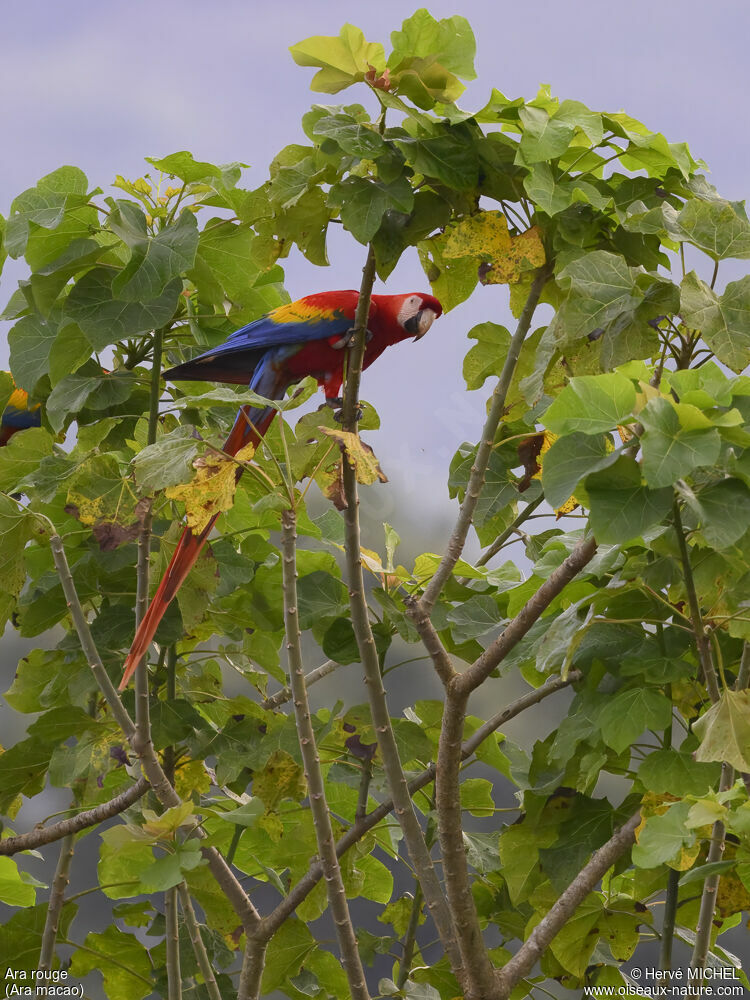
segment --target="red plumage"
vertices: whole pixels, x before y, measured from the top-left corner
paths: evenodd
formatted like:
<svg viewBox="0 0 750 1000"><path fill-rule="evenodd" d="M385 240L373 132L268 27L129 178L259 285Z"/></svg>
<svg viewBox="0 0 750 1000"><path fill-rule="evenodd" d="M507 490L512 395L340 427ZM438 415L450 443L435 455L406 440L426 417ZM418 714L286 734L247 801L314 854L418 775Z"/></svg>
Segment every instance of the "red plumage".
<svg viewBox="0 0 750 1000"><path fill-rule="evenodd" d="M165 378L178 379L182 378L245 384L267 398L280 400L288 387L308 376L313 376L324 389L327 400L338 397L343 379L346 339L355 315L359 293L349 290L315 294L279 308L231 335L225 344L164 373ZM373 295L368 320L368 338L363 365L366 369L387 347L411 337L419 340L442 311L440 303L430 295L414 293L402 295ZM194 565L217 519L216 514L199 534L185 528L170 563L138 628L126 660L120 690L126 686L136 667L147 651L165 611ZM242 407L223 449L232 456L251 441L258 444L273 420L276 410Z"/></svg>

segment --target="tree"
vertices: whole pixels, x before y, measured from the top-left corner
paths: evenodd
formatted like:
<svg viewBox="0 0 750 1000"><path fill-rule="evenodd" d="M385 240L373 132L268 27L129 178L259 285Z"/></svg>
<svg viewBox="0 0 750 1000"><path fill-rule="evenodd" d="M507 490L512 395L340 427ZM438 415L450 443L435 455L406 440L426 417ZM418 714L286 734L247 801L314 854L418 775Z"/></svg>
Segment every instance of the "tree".
<svg viewBox="0 0 750 1000"><path fill-rule="evenodd" d="M63 639L22 659L5 701L16 713L39 713L25 737L0 756L3 830L0 899L19 908L1 928L2 951L21 967L54 970L57 945L71 946L70 977L101 970L106 996L372 996L501 998L537 995L551 979L573 989L621 986L649 940L660 939L661 969L670 970L674 939L691 942L693 974L740 964L718 941L750 905L748 757L750 455L750 276L718 288L719 262L750 257L750 227L742 204L720 198L687 150L622 113L600 113L542 90L529 102L494 91L483 109L466 113L455 104L473 71L474 38L463 17L438 20L420 9L393 33L391 55L352 26L292 47L296 62L317 69L312 89L329 95L356 85L374 107L315 105L302 121L307 141L281 150L261 188L241 189L241 163L218 167L181 152L149 161L159 178L117 179L118 197L103 197L75 167L62 167L14 200L4 235L5 252L26 259L31 272L7 305L13 379L44 404L45 426L17 434L0 454L3 616L29 637L60 623ZM460 509L442 555L423 553L409 569L396 562L397 530L361 546L357 491L378 480L377 464L358 436L378 427L373 407L357 408L370 293L414 246L446 311L489 284L508 284L515 331L488 321L472 329L463 371L469 391L493 382L479 444L460 447L447 480ZM247 392L197 383L162 389L160 371L285 300L280 264L294 243L313 264L326 264L326 231L337 222L362 246L363 277L340 426L327 409L289 418L315 387L295 391L235 491L235 467L215 445ZM183 512L222 510L218 532L159 629L157 659L121 700L114 688L134 627L177 539ZM114 919L103 931L78 928L76 895L65 894L76 839L117 814L122 819L101 832L99 879ZM423 649L445 689L444 701L417 700L404 717L390 718L383 677L390 650L401 642ZM575 694L561 723L526 754L499 732L505 723L563 688ZM361 663L368 705L310 712L305 691L320 676ZM24 834L11 829L21 798L39 795L46 781L72 790L70 817ZM510 670L522 674L529 692L488 718L468 714L468 697ZM15 853L60 840L60 857L48 902L36 902L39 885L16 867ZM494 817L499 783L515 788L519 809L492 830L476 830L471 817ZM347 899L378 903L377 922L353 926ZM513 560L490 566L499 553L521 547L533 570L524 578ZM315 519L305 509L313 480L332 504ZM326 662L310 671L300 633L310 631ZM367 972L379 954L393 957L392 979ZM485 550L473 565L462 557L471 529ZM604 774L620 778L614 804L597 787ZM226 693L227 670L243 676L247 694ZM537 305L551 306L551 322L532 331ZM395 878L413 878L413 891L393 898ZM470 775L479 761L495 779ZM132 930L148 928L148 947Z"/></svg>

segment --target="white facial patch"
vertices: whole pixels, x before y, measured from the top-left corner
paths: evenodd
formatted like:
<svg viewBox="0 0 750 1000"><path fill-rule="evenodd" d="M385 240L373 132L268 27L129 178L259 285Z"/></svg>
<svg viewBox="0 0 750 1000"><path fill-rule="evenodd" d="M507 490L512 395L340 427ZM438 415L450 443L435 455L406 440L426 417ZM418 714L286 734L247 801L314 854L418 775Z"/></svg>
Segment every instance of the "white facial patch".
<svg viewBox="0 0 750 1000"><path fill-rule="evenodd" d="M420 296L416 295L410 295L405 299L400 308L397 317L398 324L406 329L406 323L418 313L422 307L422 301Z"/></svg>

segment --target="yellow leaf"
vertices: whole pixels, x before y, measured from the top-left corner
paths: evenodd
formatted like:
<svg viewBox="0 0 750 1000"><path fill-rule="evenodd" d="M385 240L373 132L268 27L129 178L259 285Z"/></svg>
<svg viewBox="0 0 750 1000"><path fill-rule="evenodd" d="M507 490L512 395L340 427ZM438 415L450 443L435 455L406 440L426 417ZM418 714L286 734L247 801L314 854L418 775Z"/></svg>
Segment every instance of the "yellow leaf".
<svg viewBox="0 0 750 1000"><path fill-rule="evenodd" d="M354 469L358 483L369 485L376 481L387 482L387 478L380 467L377 459L371 447L363 442L357 433L320 426L319 430L336 441Z"/></svg>
<svg viewBox="0 0 750 1000"><path fill-rule="evenodd" d="M211 453L200 457L192 464L197 472L189 483L167 488L165 492L168 498L184 502L186 510L186 521L193 532L200 533L215 515L231 508L233 504L237 481L236 471L238 467L235 460L218 453ZM255 446L249 443L236 454L235 459L241 461L249 461L255 453Z"/></svg>
<svg viewBox="0 0 750 1000"><path fill-rule="evenodd" d="M544 265L546 258L538 227L533 227L516 236L509 234L507 221L501 212L483 211L463 219L447 231L443 256L450 259L473 257L480 263L480 279L483 284L517 283L524 273Z"/></svg>
<svg viewBox="0 0 750 1000"><path fill-rule="evenodd" d="M195 760L180 766L175 772L175 789L182 799L187 799L194 793L205 793L209 791L211 783L210 778L203 761Z"/></svg>

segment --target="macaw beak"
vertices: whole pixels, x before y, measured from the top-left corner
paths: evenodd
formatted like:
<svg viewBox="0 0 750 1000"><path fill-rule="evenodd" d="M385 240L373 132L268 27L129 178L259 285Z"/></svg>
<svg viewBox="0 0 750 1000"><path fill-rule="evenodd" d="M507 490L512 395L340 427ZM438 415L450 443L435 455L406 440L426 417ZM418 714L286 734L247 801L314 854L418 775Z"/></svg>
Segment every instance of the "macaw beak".
<svg viewBox="0 0 750 1000"><path fill-rule="evenodd" d="M438 315L431 308L426 308L419 311L404 323L404 327L407 332L414 335L416 341L422 338L427 332Z"/></svg>

